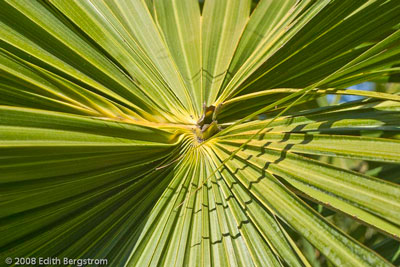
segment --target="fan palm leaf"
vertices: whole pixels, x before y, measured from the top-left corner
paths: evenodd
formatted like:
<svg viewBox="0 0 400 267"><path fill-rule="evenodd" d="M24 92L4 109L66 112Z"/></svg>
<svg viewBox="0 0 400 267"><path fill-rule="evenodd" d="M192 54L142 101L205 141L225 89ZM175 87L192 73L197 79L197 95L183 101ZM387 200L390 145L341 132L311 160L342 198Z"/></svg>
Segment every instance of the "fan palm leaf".
<svg viewBox="0 0 400 267"><path fill-rule="evenodd" d="M398 183L323 161L322 157L347 159L396 164L400 164L400 96L394 94L343 89L348 86L400 73L400 6L397 0L321 0L260 0L254 8L250 0L206 0L202 7L197 0L73 0L5 0L0 2L0 184L0 257L65 257L73 259L107 259L110 266L312 266L311 258L299 247L296 236L304 238L330 262L337 266L391 266L390 256L382 252L383 242L374 250L351 237L316 210L310 203L316 203L357 220L384 234L392 243L400 237L400 187ZM327 94L364 96L364 100L317 108L314 100Z"/></svg>

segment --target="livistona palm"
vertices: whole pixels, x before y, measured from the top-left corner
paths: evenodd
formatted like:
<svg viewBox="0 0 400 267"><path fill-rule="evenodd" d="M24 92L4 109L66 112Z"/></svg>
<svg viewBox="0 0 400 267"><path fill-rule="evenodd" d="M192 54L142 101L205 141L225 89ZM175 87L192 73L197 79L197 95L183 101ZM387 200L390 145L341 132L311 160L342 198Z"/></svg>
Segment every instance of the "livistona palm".
<svg viewBox="0 0 400 267"><path fill-rule="evenodd" d="M394 94L342 89L364 81L384 81L400 72L400 5L398 0L301 0L261 0L255 5L249 0L208 0L200 7L198 0L46 0L2 0L0 4L1 57L0 122L0 259L34 258L107 259L110 266L316 266L299 242L306 239L326 260L319 263L341 266L390 266L397 257L368 247L335 226L319 209L331 210L355 219L386 236L381 241L396 246L400 233L400 198L399 175L390 181L347 169L333 162L335 158L377 162L382 165L400 162L400 95ZM327 94L365 96L363 100L318 108L317 99ZM392 165L394 172L400 173L399 165Z"/></svg>

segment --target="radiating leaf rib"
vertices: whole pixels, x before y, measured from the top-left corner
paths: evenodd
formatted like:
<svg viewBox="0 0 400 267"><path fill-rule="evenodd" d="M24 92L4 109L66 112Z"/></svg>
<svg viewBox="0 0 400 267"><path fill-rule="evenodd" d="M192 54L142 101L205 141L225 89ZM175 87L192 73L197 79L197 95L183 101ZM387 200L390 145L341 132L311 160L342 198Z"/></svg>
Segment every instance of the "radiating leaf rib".
<svg viewBox="0 0 400 267"><path fill-rule="evenodd" d="M278 215L281 218L304 236L330 260L335 264L341 266L368 266L372 265L377 266L387 266L388 264L385 260L354 241L328 223L314 211L292 193L287 190L284 186L268 173L246 162L235 157L233 160L227 162L226 165L232 172L241 169L236 175L241 183L248 188L251 188L251 193L265 206L269 207L275 211ZM218 146L215 151L220 158L226 158L229 154L229 150L222 149Z"/></svg>
<svg viewBox="0 0 400 267"><path fill-rule="evenodd" d="M0 125L5 126L15 126L61 130L85 133L96 134L103 136L108 136L118 138L122 138L145 141L165 143L173 142L173 133L152 127L129 123L118 122L114 121L109 121L76 115L47 111L25 108L0 106ZM153 135L149 133L157 133Z"/></svg>
<svg viewBox="0 0 400 267"><path fill-rule="evenodd" d="M309 92L308 94L315 94L319 95L330 94L356 95L386 100L400 101L400 96L398 95L380 92L359 90L347 89L331 88L326 89L316 89ZM301 89L291 88L277 88L275 89L270 89L249 94L243 95L233 98L229 100L224 103L224 108L232 103L239 102L251 99L257 98L258 101L262 101L261 97L269 95L284 93L291 93L299 91Z"/></svg>
<svg viewBox="0 0 400 267"><path fill-rule="evenodd" d="M357 74L381 68L383 66L387 67L392 65L399 61L400 49L398 45L400 38L400 30L397 30L384 39L377 43L372 47L358 57L356 59L351 66L340 71L330 78L326 83L333 84L335 80L342 80L351 75L352 73Z"/></svg>
<svg viewBox="0 0 400 267"><path fill-rule="evenodd" d="M62 202L52 207L52 210L45 206L38 210L13 218L11 222L25 223L29 223L27 215L33 215L36 220L31 223L29 228L40 226L46 226L42 231L36 232L22 239L17 239L13 242L21 243L17 250L13 250L13 255L30 255L32 245L36 245L36 249L32 253L38 253L44 257L56 254L80 257L78 256L84 255L87 257L93 256L93 250L89 254L86 248L82 252L82 247L88 248L88 246L109 244L106 251L100 254L103 258L107 258L111 249L119 249L123 243L114 242L111 240L123 240L124 236L107 235L102 244L92 237L101 237L102 233L131 230L134 223L140 221L143 215L145 215L150 203L145 201L150 198L153 203L158 196L159 188L163 188L162 183L157 183L157 179L151 176L138 183L133 183L128 180L122 180L115 185L110 184L106 187L96 192L89 192L74 199ZM128 216L132 217L122 225L115 225L118 220L126 218ZM17 229L18 225L13 225L8 221L7 227L15 226L10 229L11 233ZM72 241L76 241L75 246L67 246ZM97 222L96 227L93 227L93 222ZM110 226L114 223L114 227Z"/></svg>
<svg viewBox="0 0 400 267"><path fill-rule="evenodd" d="M227 192L225 197L228 203L232 205L232 209L239 204L237 212L247 214L242 216L248 216L246 219L251 221L247 222L242 220L239 229L242 231L250 229L251 235L249 233L247 240L249 249L253 249L257 248L256 251L263 248L264 252L254 252L251 250L255 263L264 264L269 261L270 264L277 265L278 263L271 255L269 251L269 246L272 246L272 253L279 255L280 257L293 266L302 266L286 238L273 216L266 212L244 187L239 184L235 175L225 168L220 173L221 177L224 181L218 183L222 188L224 192ZM221 162L212 151L208 151L209 156L213 159L215 165L219 165ZM258 238L258 230L264 240ZM268 244L261 245L264 241ZM259 244L255 243L258 239Z"/></svg>
<svg viewBox="0 0 400 267"><path fill-rule="evenodd" d="M302 189L306 188L305 192L318 200L319 192L323 193L338 199L340 203L343 201L349 204L346 208L342 205L337 208L363 220L368 220L367 223L383 228L383 230L397 236L400 236L400 229L398 226L400 223L399 203L400 187L396 185L384 181L346 170L293 154L284 150L277 150L260 147L249 146L242 152L238 152L237 155L260 168L264 168L268 172L282 177L290 182L297 180L293 184L303 183ZM377 216L369 216L363 212L357 212L358 208ZM224 147L233 150L232 144L223 144ZM336 200L328 203L335 207ZM324 198L319 201L325 203L328 198Z"/></svg>
<svg viewBox="0 0 400 267"><path fill-rule="evenodd" d="M57 155L56 159L42 158L33 159L29 157L25 158L9 160L1 160L1 168L2 176L0 180L1 183L25 181L30 181L52 177L60 175L66 175L99 169L99 164L103 167L113 166L130 162L132 164L154 161L160 158L158 153L164 153L168 151L165 147L163 148L149 144L137 145L131 145L130 149L122 148L121 151L117 151L118 144L113 147L111 142L105 145L111 146L117 152L109 151L101 151L98 144L94 143L89 143L81 142L72 144L75 151L82 151L82 154L72 154L65 156L61 156ZM47 151L54 155L54 151L71 150L67 141L61 139L56 142L31 142L27 143L15 142L1 142L0 149L2 155L20 155L26 153L34 153L35 149L39 154L47 154ZM83 154L90 150L104 152L96 154ZM51 131L52 134L61 134L56 131ZM142 155L138 158L138 154Z"/></svg>
<svg viewBox="0 0 400 267"><path fill-rule="evenodd" d="M173 232L168 247L170 248L167 252L164 258L164 264L180 265L184 265L185 259L187 260L191 244L190 243L193 220L194 205L198 195L197 193L196 196L189 201L180 212L181 219L179 219ZM194 167L193 176L192 181L189 187L188 194L191 194L198 184L201 178L200 173L200 168L204 165L200 164L200 165ZM193 160L200 161L202 160L197 153L193 153ZM171 248L178 248L176 250Z"/></svg>
<svg viewBox="0 0 400 267"><path fill-rule="evenodd" d="M220 122L229 121L238 118L242 118L244 114L250 114L258 110L263 106L274 103L277 100L281 99L285 95L292 93L298 92L302 89L288 88L277 88L275 89L270 89L243 95L230 99L224 103L223 108L218 117ZM354 95L385 100L400 101L400 96L398 95L379 92L358 90L329 88L330 89L317 89L309 91L305 99L297 104L300 105L327 94L348 95ZM279 105L280 109L291 103ZM242 104L246 101L246 105Z"/></svg>
<svg viewBox="0 0 400 267"><path fill-rule="evenodd" d="M267 88L288 87L292 84L307 86L327 76L346 64L364 51L361 50L350 58L345 57L338 61L329 68L319 68L317 73L313 68L316 64L320 64L336 57L358 46L363 42L371 41L378 34L377 30L372 34L372 28L376 27L382 32L389 32L393 26L399 23L398 17L400 10L395 1L388 1L382 4L376 1L370 1L360 8L360 2L354 1L350 2L332 1L328 6L322 7L316 16L310 18L296 34L288 39L289 41L272 55L264 59L263 65L258 67L241 87L237 90L236 94L246 88L246 92L252 92ZM321 5L331 1L317 1L313 6ZM306 16L308 12L312 12L312 7L301 15ZM231 87L233 91L239 84L233 83ZM221 103L228 96L226 91L225 97L220 99ZM296 27L303 24L299 22L295 22ZM295 30L289 30L287 36ZM301 73L301 80L296 76ZM362 25L361 29L356 25ZM374 17L371 21L370 15Z"/></svg>
<svg viewBox="0 0 400 267"><path fill-rule="evenodd" d="M152 186L156 186L156 191L149 188L143 193L148 193L151 195L146 200L147 204L144 208L142 212L143 215L139 214L137 215L135 214L132 216L136 216L136 221L132 221L131 227L132 235L122 236L130 241L125 244L124 243L125 249L121 250L117 248L112 252L117 255L114 257L114 261L119 264L122 265L128 262L131 253L140 235L141 228L137 228L138 225L144 224L152 208L160 198L162 194L166 189L166 188L173 177L169 175L172 169L168 167L166 170L159 173L155 172L152 176L153 177L152 182ZM120 255L124 255L124 261L122 262L118 260Z"/></svg>
<svg viewBox="0 0 400 267"><path fill-rule="evenodd" d="M93 170L101 163L104 167L127 163L150 161L160 158L157 154L161 151L168 151L174 144L168 144L167 139L150 142L144 141L149 132L155 131L161 134L163 131L141 126L125 125L109 122L100 121L72 115L63 115L56 113L17 108L1 107L0 114L1 133L0 149L2 157L1 162L2 176L1 183L45 178L60 175L65 175ZM141 153L141 157L136 157L137 153ZM164 137L170 135L164 132ZM105 130L100 134L101 129Z"/></svg>
<svg viewBox="0 0 400 267"><path fill-rule="evenodd" d="M53 177L46 179L36 180L33 184L32 182L10 183L2 183L2 202L1 207L3 211L2 218L17 213L53 203L94 189L106 186L112 182L127 176L133 173L139 173L138 171L146 172L149 168L148 164L155 164L151 160L143 163L136 164L129 161L127 164L121 164L94 170L78 174L69 175Z"/></svg>
<svg viewBox="0 0 400 267"><path fill-rule="evenodd" d="M77 70L58 59L29 40L16 32L0 21L1 25L0 30L3 32L1 36L5 36L7 42L24 51L35 56L53 67L61 69L60 66L62 66L62 71L67 73L72 76L96 88L101 88L107 91L105 88L98 83L92 80Z"/></svg>
<svg viewBox="0 0 400 267"><path fill-rule="evenodd" d="M143 100L143 96L139 91L131 91L135 86L116 66L96 50L91 44L86 41L82 40L80 35L72 31L65 25L41 3L36 1L28 1L24 4L21 0L21 2L12 2L17 8L31 19L23 16L4 2L2 2L2 6L7 10L7 15L2 20L1 30L4 31L4 40L10 45L33 56L41 61L38 62L16 50L14 53L37 65L38 64L52 71L56 70L78 80L115 99L127 105L134 106L132 102L145 108L146 104ZM20 19L20 25L29 25L31 33L35 31L36 35L32 36L25 31L30 30L11 23L13 19ZM6 49L12 51L7 45Z"/></svg>
<svg viewBox="0 0 400 267"><path fill-rule="evenodd" d="M153 208L149 217L143 226L143 228L127 264L133 264L150 265L154 259L156 264L159 262L160 258L159 250L162 249L165 242L165 238L172 226L178 214L174 209L177 204L185 196L185 192L188 188L191 178L191 171L193 171L192 167L183 161L181 168L178 168L176 174L173 172L169 174L172 179L167 190L163 193L163 197L159 199L157 205ZM187 174L190 178L184 179ZM159 242L162 242L159 247ZM167 227L167 230L163 230Z"/></svg>
<svg viewBox="0 0 400 267"><path fill-rule="evenodd" d="M334 87L343 88L368 79L388 80L385 76L399 73L400 7L396 0L320 0L259 0L256 5L250 0L206 0L201 15L197 0L73 0L19 1L5 0L0 2L0 235L0 257L108 258L111 266L310 266L296 237L305 238L311 242L309 253L322 252L328 263L340 266L391 266L384 259L345 234L300 199L297 194L337 211L346 213L398 240L400 233L400 190L395 173L399 162L400 98L395 94L325 88ZM206 140L199 140L195 130L204 105L220 105L212 118L221 128ZM361 95L371 99L316 109L315 98L328 93ZM365 175L323 163L325 157L359 159L367 162L372 168Z"/></svg>
<svg viewBox="0 0 400 267"><path fill-rule="evenodd" d="M391 1L381 5L377 2L371 2L360 8L360 4L355 2L347 3L336 1L340 4L330 10L326 10L331 12L325 19L338 21L339 17L335 16L335 12L339 12L339 14L344 14L344 20L340 21L336 26L332 28L320 38L317 38L315 44L309 45L301 54L297 54L299 59L301 57L305 59L300 64L296 64L295 68L305 69L308 62L314 62L314 64L318 62L317 58L324 55L324 61L327 61L327 56L332 58L351 46L356 47L362 41L368 41L368 38L373 38L374 34L363 34L364 31L370 33L371 33L373 27L379 27L381 31L388 30L392 27L391 23L395 24L400 11L395 2ZM318 46L323 48L316 53L311 54L310 51L317 51L314 49ZM339 5L346 5L348 9L344 12L341 10ZM303 77L308 77L312 73L315 77L315 71L311 70L309 75L303 74ZM342 66L350 60L345 58L342 62ZM326 23L318 17L319 21L316 23ZM370 21L370 15L374 14L374 19ZM357 11L353 13L349 12L352 8ZM335 51L328 56L329 51L334 51ZM355 26L356 24L362 26L361 28ZM320 69L318 75L322 74ZM302 37L307 39L307 36Z"/></svg>
<svg viewBox="0 0 400 267"><path fill-rule="evenodd" d="M184 190L188 193L181 196L190 195L194 196L179 209L165 210L165 206L176 207L183 198L177 197L185 191L175 191L173 199L179 200L171 203L169 197L159 203L160 207L154 210L154 220L157 220L157 226L153 222L148 224L149 227L156 227L160 229L156 233L151 230L145 234L143 232L143 238L137 246L147 250L150 246L156 250L165 247L169 247L180 248L177 250L172 250L168 249L167 255L153 254L152 258L142 256L146 255L136 251L132 254L132 258L135 262L144 260L150 264L150 262L164 264L183 264L184 260L190 262L193 256L198 262L207 262L207 254L203 254L195 247L207 246L207 239L211 254L210 263L235 266L241 266L245 263L252 266L254 257L250 258L250 255L244 252L248 250L248 242L254 242L257 235L254 228L250 225L244 225L242 221L236 221L231 205L225 202L218 180L209 180L206 188L207 192L207 202L203 204L202 210L193 210L193 204L201 200L202 192L193 191L197 188L198 183L191 184L188 190L186 191L187 186L182 187L180 186L176 187L177 190ZM197 179L197 175L201 175L199 182L206 177L211 169L207 171L211 166L202 158L198 158L201 163L198 170L190 171L187 166L182 165L178 170L179 175L176 182L173 182L171 189L174 188L174 184L187 183L193 179ZM179 243L187 239L187 233L193 239L195 232L188 232L191 219L196 226L196 216L201 216L206 224L204 226L209 227L210 235L208 239L203 233L203 239L193 243L187 243L183 248ZM256 236L244 243L242 232L247 230L252 229L251 233ZM265 254L257 255L263 259L260 263L264 264L269 261ZM167 221L174 220L165 225L160 218L169 218ZM180 253L181 249L188 252L186 256ZM169 230L160 230L167 226ZM149 239L149 233L153 233L151 239ZM169 237L167 242L164 238L168 235ZM246 230L241 230L242 226ZM183 233L181 229L186 229ZM180 239L185 235L185 239ZM195 158L200 157L194 155ZM211 251L218 252L217 254ZM276 259L273 262L277 263ZM200 172L201 168L203 173ZM207 207L206 211L203 210Z"/></svg>
<svg viewBox="0 0 400 267"><path fill-rule="evenodd" d="M32 108L49 110L74 114L93 116L102 116L97 111L90 109L84 108L58 100L34 93L28 92L12 85L8 85L0 84L0 105L15 106L20 106Z"/></svg>
<svg viewBox="0 0 400 267"><path fill-rule="evenodd" d="M279 118L271 123L265 130L271 133L280 133L289 132L296 133L305 132L336 133L340 132L342 133L358 131L383 130L399 131L400 127L398 126L400 105L398 102L388 101L361 101L363 102L349 103L337 106L312 109L289 116ZM245 124L235 126L225 134L233 134L242 132L243 130L248 131L259 129L269 121L261 121L256 120Z"/></svg>
<svg viewBox="0 0 400 267"><path fill-rule="evenodd" d="M295 0L274 1L272 0L260 0L255 9L251 15L247 23L234 54L226 77L225 78L224 85L226 85L235 74L252 55L253 59L257 56L262 56L258 53L253 53L257 50L257 46L261 43L265 46L265 42L269 39L273 38L276 33L288 23L287 19L291 14L291 9L296 4Z"/></svg>
<svg viewBox="0 0 400 267"><path fill-rule="evenodd" d="M211 256L211 249L209 223L209 216L208 209L209 211L208 198L208 189L205 187L201 187L195 195L195 193L189 194L189 196L196 195L192 197L195 198L195 203L193 211L193 226L190 232L190 236L191 234L188 250L188 254L185 258L184 264L196 266L207 266L211 265L212 261ZM201 169L199 167L199 184L203 182L206 172L205 168L201 168L204 166L204 159L200 158Z"/></svg>
<svg viewBox="0 0 400 267"><path fill-rule="evenodd" d="M196 117L200 117L202 111L201 80L201 37L200 31L201 29L201 20L199 4L197 0L173 0L171 1L154 1L154 8L157 20L162 30L163 35L173 58L181 74L186 86L189 90L196 113Z"/></svg>
<svg viewBox="0 0 400 267"><path fill-rule="evenodd" d="M227 74L230 62L249 15L250 11L251 1L245 0L221 0L219 1L206 1L202 13L202 64L203 68L202 83L202 89L204 93L203 101L209 105L214 104L222 85L224 78Z"/></svg>
<svg viewBox="0 0 400 267"><path fill-rule="evenodd" d="M142 126L109 122L71 115L65 115L59 113L18 108L0 107L0 134L1 138L0 145L1 160L0 168L2 173L1 184L6 183L46 178L72 174L99 169L99 164L104 168L128 163L135 164L155 161L160 158L159 152L164 153L170 151L176 145L172 139L168 140L171 134L157 129ZM158 133L158 138L150 141L150 132Z"/></svg>
<svg viewBox="0 0 400 267"><path fill-rule="evenodd" d="M66 95L44 78L38 73L35 73L33 69L19 62L8 55L5 52L0 54L0 65L5 74L2 75L5 79L1 83L8 84L13 84L15 87L18 83L24 86L29 88L28 92L35 92L40 93L47 97L50 97L56 100L61 100L84 108L85 106L81 103ZM11 83L11 81L16 82Z"/></svg>
<svg viewBox="0 0 400 267"><path fill-rule="evenodd" d="M391 162L400 162L400 156L398 152L400 149L400 141L391 139L365 137L363 136L330 135L312 134L277 133L269 133L267 132L259 134L248 144L269 149L289 151L307 154L351 158L374 161ZM220 139L240 144L250 137L251 133L242 132L244 133L230 136L225 136Z"/></svg>
<svg viewBox="0 0 400 267"><path fill-rule="evenodd" d="M231 240L229 237L229 232L225 229L224 229L226 225L221 225L221 222L224 223L222 218L223 214L223 210L219 207L215 193L213 189L214 188L212 178L206 181L206 186L208 190L209 220L210 228L210 232L211 250L213 257L213 264L218 266L227 265L232 265L237 266L236 258L234 257L234 253ZM207 174L210 174L210 169L206 165ZM221 205L223 203L218 203Z"/></svg>
<svg viewBox="0 0 400 267"><path fill-rule="evenodd" d="M178 99L171 90L180 90L181 86L178 88L172 88L168 87L158 69L154 65L151 58L144 52L142 47L137 42L132 35L130 26L126 24L126 18L120 7L110 2L105 3L98 1L76 1L68 2L56 0L52 0L51 3L80 28L91 38L114 58L124 67L135 82L130 84L140 87L140 92L144 93L151 100L151 104L158 106L166 112L172 113L170 106L175 106L175 109L181 114L176 114L179 118L183 120L187 117L186 113L183 109L182 99ZM143 19L147 19L148 10L144 3L138 0L139 4L135 8L142 8L145 12L139 16ZM169 62L166 58L162 57L158 60ZM153 29L153 34L155 30L151 24L147 26ZM135 10L128 6L127 9L131 11ZM120 1L119 5L125 4ZM176 102L179 105L172 105ZM111 6L114 9L110 10ZM155 36L160 41L159 37Z"/></svg>
<svg viewBox="0 0 400 267"><path fill-rule="evenodd" d="M109 1L105 3L113 14L116 16L121 24L119 28L122 26L135 41L152 62L153 69L157 69L165 83L163 91L170 91L183 105L183 106L187 112L192 113L194 108L188 90L185 86L184 82L173 61L170 53L150 13L145 4L142 0L124 1ZM106 10L98 1L90 1L101 10ZM135 20L130 19L130 16L135 16Z"/></svg>
<svg viewBox="0 0 400 267"><path fill-rule="evenodd" d="M93 110L91 115L103 116L120 119L131 119L129 118L141 119L141 116L132 111L127 111L124 109L125 113L121 111L122 106L98 94L84 88L44 69L19 59L11 57L7 52L0 56L4 71L7 72L4 83L11 85L16 89L19 94L17 99L23 98L29 101L30 100L25 98L34 92L43 96L46 102L62 101L69 102L68 106L75 105L79 106L83 109ZM148 118L152 118L151 115L138 107L135 107L135 110ZM36 104L36 108L46 109L46 108ZM47 103L46 107L50 106ZM8 104L14 104L12 102ZM17 105L18 102L13 105ZM27 108L29 105L25 105Z"/></svg>
<svg viewBox="0 0 400 267"><path fill-rule="evenodd" d="M177 176L175 181L170 186L172 190L178 190L168 197L169 193L165 191L165 201L160 201L153 213L158 222L156 225L148 224L150 232L139 241L137 248L146 250L155 251L147 255L135 252L132 256L133 262L141 262L141 264L176 264L181 265L184 260L183 254L177 263L174 255L178 255L175 249L168 252L166 256L156 252L161 251L165 246L172 247L178 241L182 233L181 228L184 222L191 217L192 210L191 206L194 202L195 198L188 202L181 209L176 210L177 205L183 200L186 195L197 187L188 182L196 182L192 179L199 179L194 173L198 173L184 164L177 171L181 174ZM210 248L221 249L222 254L213 254L213 257L210 259L213 264L226 264L228 258L220 257L224 255L224 246L229 244L224 239L220 242L212 242L216 238L221 238L226 239L220 234L213 237L213 233L219 230L218 221L216 217L210 214L207 221L207 224L214 222L214 227L211 223L210 234ZM207 254L203 255L200 253L193 255L191 249L190 255L195 256L197 259L207 257ZM211 193L208 198L212 206L215 200L215 195ZM195 246L199 246L204 242L193 244ZM181 247L184 251L190 248ZM165 204L168 209L162 208ZM216 209L211 209L210 211L214 210L216 213ZM188 213L189 217L184 214ZM169 236L170 239L165 239ZM187 190L188 187L192 189ZM212 192L210 187L209 191ZM188 230L187 225L185 228ZM187 245L191 245L189 242Z"/></svg>
<svg viewBox="0 0 400 267"><path fill-rule="evenodd" d="M251 55L236 72L234 76L224 90L218 100L218 102L222 102L234 95L236 90L240 91L244 89L238 87L268 59L271 57L293 37L300 30L308 23L327 5L329 1L318 1L312 4L308 0L297 2L297 5L293 7L283 19L270 34L265 36L254 50ZM254 12L254 16L252 16L250 20L255 20L251 23L256 23L259 19L260 14ZM264 5L268 4L265 0L263 4ZM262 24L258 24L258 27L262 27Z"/></svg>
<svg viewBox="0 0 400 267"><path fill-rule="evenodd" d="M392 75L398 75L399 72L400 74L400 69L399 67L395 67L384 65L386 66L382 66L381 62L380 61L377 65L376 70L366 70L365 72L357 73L353 73L352 75L344 76L343 79L339 79L336 81L330 84L330 85L340 87L345 87L369 81L377 81L379 80L384 81L388 81L389 77ZM399 61L395 59L396 64Z"/></svg>

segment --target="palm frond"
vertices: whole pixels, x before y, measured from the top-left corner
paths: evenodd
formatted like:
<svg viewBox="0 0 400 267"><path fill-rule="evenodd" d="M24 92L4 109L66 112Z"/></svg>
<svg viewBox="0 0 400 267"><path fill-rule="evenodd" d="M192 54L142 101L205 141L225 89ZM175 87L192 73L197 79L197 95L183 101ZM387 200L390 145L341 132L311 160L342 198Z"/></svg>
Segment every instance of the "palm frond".
<svg viewBox="0 0 400 267"><path fill-rule="evenodd" d="M398 252L393 248L400 236L400 189L398 176L400 159L400 95L394 91L365 91L344 89L364 81L386 82L400 73L400 6L397 0L320 0L259 0L207 0L200 5L198 0L73 0L0 0L0 260L10 257L55 257L107 259L110 266L312 266L320 264L342 266L390 266L398 263ZM333 213L368 226L376 235L368 241L332 222ZM362 100L319 107L320 99L328 94L363 96ZM367 170L351 169L347 164L361 162L371 167ZM336 159L347 163L342 165L336 164Z"/></svg>

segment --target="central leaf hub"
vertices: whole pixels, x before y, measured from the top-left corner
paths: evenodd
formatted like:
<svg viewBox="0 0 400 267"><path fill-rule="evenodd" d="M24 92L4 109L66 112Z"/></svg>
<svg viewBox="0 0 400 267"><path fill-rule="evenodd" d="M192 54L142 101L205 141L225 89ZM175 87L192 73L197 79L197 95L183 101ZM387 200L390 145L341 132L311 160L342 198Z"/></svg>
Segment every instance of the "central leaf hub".
<svg viewBox="0 0 400 267"><path fill-rule="evenodd" d="M216 107L212 105L207 107L204 103L203 108L203 113L199 120L198 120L196 125L195 132L197 139L200 143L212 136L220 130L220 128L216 119L217 114L221 106L220 104Z"/></svg>

